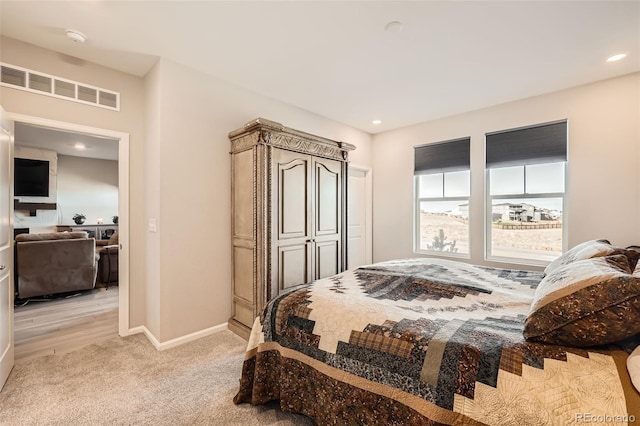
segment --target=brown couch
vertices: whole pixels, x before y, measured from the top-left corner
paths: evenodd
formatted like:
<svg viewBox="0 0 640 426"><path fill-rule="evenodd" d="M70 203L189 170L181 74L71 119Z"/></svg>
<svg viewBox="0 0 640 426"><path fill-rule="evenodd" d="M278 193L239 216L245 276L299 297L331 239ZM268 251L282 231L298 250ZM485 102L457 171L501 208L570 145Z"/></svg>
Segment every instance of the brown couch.
<svg viewBox="0 0 640 426"><path fill-rule="evenodd" d="M74 291L91 289L95 286L97 271L97 261L95 239L87 237L87 232L57 232L40 234L21 234L16 236L16 297L20 299Z"/></svg>
<svg viewBox="0 0 640 426"><path fill-rule="evenodd" d="M107 285L107 287L112 284L118 284L119 241L118 233L117 231L110 236L109 240L96 240L97 249L97 253L99 257L98 266L98 281Z"/></svg>

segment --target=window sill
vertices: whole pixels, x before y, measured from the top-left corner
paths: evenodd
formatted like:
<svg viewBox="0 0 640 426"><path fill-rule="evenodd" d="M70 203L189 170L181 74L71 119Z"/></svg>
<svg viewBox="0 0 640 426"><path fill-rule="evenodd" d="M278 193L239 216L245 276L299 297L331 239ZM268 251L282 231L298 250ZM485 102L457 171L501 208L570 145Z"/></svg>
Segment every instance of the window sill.
<svg viewBox="0 0 640 426"><path fill-rule="evenodd" d="M524 266L540 268L545 268L550 262L539 260L526 259L505 257L491 256L485 256L485 261L490 262L494 262L503 264L507 264L516 266Z"/></svg>
<svg viewBox="0 0 640 426"><path fill-rule="evenodd" d="M414 250L414 254L425 255L446 258L450 258L463 259L470 260L470 254L460 253L455 253L439 251L418 250Z"/></svg>

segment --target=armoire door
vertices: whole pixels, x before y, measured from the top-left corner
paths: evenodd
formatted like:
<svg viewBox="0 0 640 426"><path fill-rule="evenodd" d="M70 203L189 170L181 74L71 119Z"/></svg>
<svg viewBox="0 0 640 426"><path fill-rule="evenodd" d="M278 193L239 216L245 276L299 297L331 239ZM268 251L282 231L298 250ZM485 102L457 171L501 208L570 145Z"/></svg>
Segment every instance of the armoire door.
<svg viewBox="0 0 640 426"><path fill-rule="evenodd" d="M341 237L342 221L342 163L335 160L313 157L313 175L312 182L314 195L312 209L314 213L312 239L313 243L314 269L313 279L319 279L338 274L342 269L342 241Z"/></svg>
<svg viewBox="0 0 640 426"><path fill-rule="evenodd" d="M272 149L272 220L276 222L272 224L272 266L271 297L275 297L283 289L303 283L309 282L313 279L311 266L312 258L312 205L311 180L312 156L279 149Z"/></svg>

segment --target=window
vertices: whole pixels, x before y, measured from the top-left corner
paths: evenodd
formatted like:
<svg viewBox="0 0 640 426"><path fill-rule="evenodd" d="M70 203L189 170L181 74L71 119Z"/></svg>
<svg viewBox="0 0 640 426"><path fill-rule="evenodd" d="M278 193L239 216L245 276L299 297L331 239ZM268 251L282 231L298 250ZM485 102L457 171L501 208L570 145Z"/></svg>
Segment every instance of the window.
<svg viewBox="0 0 640 426"><path fill-rule="evenodd" d="M487 258L500 258L524 260L533 264L543 264L554 259L561 254L564 246L563 217L565 194L565 181L567 150L567 122L563 121L525 128L486 134L487 230Z"/></svg>
<svg viewBox="0 0 640 426"><path fill-rule="evenodd" d="M470 139L466 138L415 147L415 161L414 174L415 196L414 245L415 251L469 257L469 224L470 166Z"/></svg>

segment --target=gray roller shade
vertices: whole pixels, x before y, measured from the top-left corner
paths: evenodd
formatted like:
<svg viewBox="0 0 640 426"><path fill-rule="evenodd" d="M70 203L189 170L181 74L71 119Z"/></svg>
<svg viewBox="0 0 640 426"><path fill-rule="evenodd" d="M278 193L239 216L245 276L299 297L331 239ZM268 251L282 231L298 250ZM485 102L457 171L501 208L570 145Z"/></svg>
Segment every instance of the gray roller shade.
<svg viewBox="0 0 640 426"><path fill-rule="evenodd" d="M470 166L470 138L454 140L423 145L415 147L414 164L414 175L448 172L454 171L469 170Z"/></svg>
<svg viewBox="0 0 640 426"><path fill-rule="evenodd" d="M558 162L567 161L567 122L563 121L525 128L491 133L486 134L486 168Z"/></svg>

